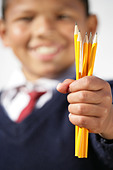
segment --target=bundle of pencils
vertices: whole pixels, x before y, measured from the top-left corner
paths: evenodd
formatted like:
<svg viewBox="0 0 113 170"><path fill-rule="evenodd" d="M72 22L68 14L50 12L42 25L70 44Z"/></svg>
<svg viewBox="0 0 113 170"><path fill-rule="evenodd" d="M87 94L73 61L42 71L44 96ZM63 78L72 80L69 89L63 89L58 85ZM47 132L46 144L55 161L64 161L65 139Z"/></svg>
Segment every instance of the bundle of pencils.
<svg viewBox="0 0 113 170"><path fill-rule="evenodd" d="M82 46L82 39L80 31L78 29L77 23L75 26L74 38L75 50L75 55L76 73L76 80L81 78L85 76L91 76L93 73L94 64L95 60L97 45L97 33L96 33L92 44L92 33L90 33L89 40L88 39L88 35L86 32L85 37L83 44ZM88 152L88 137L89 131L85 128L81 128L77 126L75 126L75 156L77 156L79 158L87 158Z"/></svg>

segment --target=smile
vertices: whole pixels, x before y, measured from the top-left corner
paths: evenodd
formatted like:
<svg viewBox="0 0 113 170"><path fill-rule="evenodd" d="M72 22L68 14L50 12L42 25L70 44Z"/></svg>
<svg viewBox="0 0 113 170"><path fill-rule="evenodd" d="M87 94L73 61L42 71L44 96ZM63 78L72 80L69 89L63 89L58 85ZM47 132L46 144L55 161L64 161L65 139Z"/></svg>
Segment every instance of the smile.
<svg viewBox="0 0 113 170"><path fill-rule="evenodd" d="M42 46L44 47L40 47L36 49L36 52L42 55L50 55L56 53L58 50L58 48L54 47L50 47Z"/></svg>
<svg viewBox="0 0 113 170"><path fill-rule="evenodd" d="M38 47L32 48L30 51L31 55L34 57L43 61L46 61L54 59L56 56L57 55L58 55L63 48L60 46L40 46Z"/></svg>

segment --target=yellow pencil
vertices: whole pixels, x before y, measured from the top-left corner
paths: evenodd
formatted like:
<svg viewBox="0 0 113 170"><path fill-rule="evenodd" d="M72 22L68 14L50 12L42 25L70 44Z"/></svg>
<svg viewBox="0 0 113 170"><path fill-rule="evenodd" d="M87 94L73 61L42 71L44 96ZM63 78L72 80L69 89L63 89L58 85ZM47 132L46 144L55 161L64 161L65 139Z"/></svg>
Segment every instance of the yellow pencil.
<svg viewBox="0 0 113 170"><path fill-rule="evenodd" d="M93 71L95 59L97 47L97 32L96 34L93 41L91 52L91 57L90 62L88 68L88 76L91 76L93 73Z"/></svg>
<svg viewBox="0 0 113 170"><path fill-rule="evenodd" d="M77 147L79 147L77 151L78 157L81 158L85 157L85 151L86 147L85 149L86 138L85 134L86 130L85 128L80 128L78 138ZM83 46L83 60L82 73L82 77L85 76L86 76L87 72L87 67L88 53L88 36L86 32Z"/></svg>
<svg viewBox="0 0 113 170"><path fill-rule="evenodd" d="M89 40L88 45L88 67L89 65L91 58L91 54L92 42L92 32L90 32ZM87 74L88 72L88 68L87 69Z"/></svg>
<svg viewBox="0 0 113 170"><path fill-rule="evenodd" d="M78 32L78 27L76 22L75 27L74 34L74 38L75 52L75 58L76 72L76 80L79 79L79 59L77 53L77 46ZM76 142L77 139L79 127L77 126L75 126L75 157L76 155L76 146L77 140Z"/></svg>
<svg viewBox="0 0 113 170"><path fill-rule="evenodd" d="M82 45L82 40L80 31L78 32L77 45L77 50L76 63L76 68L77 66L76 71L76 79L79 79L80 77L80 71L79 71L81 67L80 62L81 64L81 57L82 53L81 55ZM79 128L77 125L75 128L75 156L78 156L77 151L77 142L79 130Z"/></svg>
<svg viewBox="0 0 113 170"><path fill-rule="evenodd" d="M75 57L76 71L76 79L79 79L79 59L77 53L77 46L78 32L78 27L76 22L75 27L74 34L74 38L75 52Z"/></svg>
<svg viewBox="0 0 113 170"><path fill-rule="evenodd" d="M87 68L88 62L87 64L88 60L88 36L86 32L85 37L83 48L83 64L82 73L82 77L86 76L87 74Z"/></svg>
<svg viewBox="0 0 113 170"><path fill-rule="evenodd" d="M88 36L86 32L85 37L83 48L83 64L82 73L82 77L86 76L87 74L87 69L88 65L87 67L88 63ZM87 148L85 147L87 147L86 142L87 144L87 136L88 138L87 132L88 130L84 128L82 128L82 133L81 131L82 137L81 135L82 141L81 150L79 158L80 157L81 158L86 157L86 152Z"/></svg>

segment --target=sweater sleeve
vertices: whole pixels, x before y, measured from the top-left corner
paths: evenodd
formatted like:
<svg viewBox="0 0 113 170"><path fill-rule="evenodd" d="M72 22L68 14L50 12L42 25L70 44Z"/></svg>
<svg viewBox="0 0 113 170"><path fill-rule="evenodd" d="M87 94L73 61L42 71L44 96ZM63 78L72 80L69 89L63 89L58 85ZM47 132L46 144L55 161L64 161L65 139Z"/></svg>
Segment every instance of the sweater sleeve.
<svg viewBox="0 0 113 170"><path fill-rule="evenodd" d="M101 137L100 135L96 134L90 134L92 144L97 155L102 162L106 164L104 165L108 165L106 166L110 168L108 169L113 169L113 140L107 140ZM108 81L109 85L110 84L112 95L113 96L113 81ZM112 98L112 104L113 102L113 97Z"/></svg>
<svg viewBox="0 0 113 170"><path fill-rule="evenodd" d="M101 137L100 135L96 134L90 134L92 144L97 156L108 168L109 166L109 169L113 169L113 140L107 140Z"/></svg>

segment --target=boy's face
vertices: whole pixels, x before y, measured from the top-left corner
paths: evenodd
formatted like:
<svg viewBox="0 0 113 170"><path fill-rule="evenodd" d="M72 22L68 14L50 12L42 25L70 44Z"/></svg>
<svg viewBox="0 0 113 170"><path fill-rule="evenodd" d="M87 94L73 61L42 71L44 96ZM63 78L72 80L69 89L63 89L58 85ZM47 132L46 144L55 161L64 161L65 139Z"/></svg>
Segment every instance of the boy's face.
<svg viewBox="0 0 113 170"><path fill-rule="evenodd" d="M4 25L3 37L4 43L12 48L16 56L18 57L22 64L24 73L27 78L32 81L40 77L48 77L53 78L69 67L74 63L74 43L73 39L74 35L74 26L76 21L78 25L83 37L86 31L88 31L88 17L86 16L86 12L83 4L78 0L10 0L5 14L6 18Z"/></svg>

